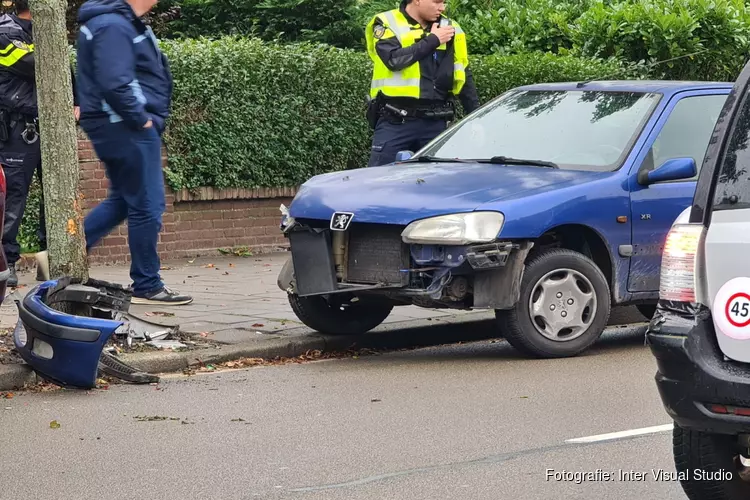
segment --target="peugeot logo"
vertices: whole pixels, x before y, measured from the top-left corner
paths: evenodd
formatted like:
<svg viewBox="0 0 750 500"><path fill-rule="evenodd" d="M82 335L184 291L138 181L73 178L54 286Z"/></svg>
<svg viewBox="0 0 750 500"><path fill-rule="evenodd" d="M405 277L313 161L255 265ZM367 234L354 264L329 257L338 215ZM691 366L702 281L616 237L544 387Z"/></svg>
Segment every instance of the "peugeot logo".
<svg viewBox="0 0 750 500"><path fill-rule="evenodd" d="M331 218L330 225L330 229L336 231L346 231L348 228L354 215L353 213L341 212L335 212Z"/></svg>

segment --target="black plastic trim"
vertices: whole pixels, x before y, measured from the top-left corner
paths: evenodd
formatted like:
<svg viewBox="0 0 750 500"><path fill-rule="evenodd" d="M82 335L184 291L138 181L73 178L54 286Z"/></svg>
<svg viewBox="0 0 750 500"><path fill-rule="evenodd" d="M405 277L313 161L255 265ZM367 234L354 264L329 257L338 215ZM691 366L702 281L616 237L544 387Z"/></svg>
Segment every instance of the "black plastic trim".
<svg viewBox="0 0 750 500"><path fill-rule="evenodd" d="M33 315L24 304L24 301L17 302L19 315L20 319L30 328L50 337L66 340L85 342L95 342L101 337L101 331L94 329L90 329L78 328L54 324L46 321Z"/></svg>
<svg viewBox="0 0 750 500"><path fill-rule="evenodd" d="M680 427L704 432L735 435L750 432L750 417L714 413L708 410L707 405L715 404L750 408L750 365L727 360L723 355L718 345L710 315L691 318L662 312L656 315L645 336L657 363L656 384L666 411Z"/></svg>
<svg viewBox="0 0 750 500"><path fill-rule="evenodd" d="M746 62L745 66L738 76L719 116L707 148L703 163L700 169L701 174L698 178L689 220L690 223L701 223L706 227L710 224L715 186L723 163L727 143L731 138L734 127L738 117L738 112L742 110L745 101L748 97L748 87L750 83L750 63Z"/></svg>

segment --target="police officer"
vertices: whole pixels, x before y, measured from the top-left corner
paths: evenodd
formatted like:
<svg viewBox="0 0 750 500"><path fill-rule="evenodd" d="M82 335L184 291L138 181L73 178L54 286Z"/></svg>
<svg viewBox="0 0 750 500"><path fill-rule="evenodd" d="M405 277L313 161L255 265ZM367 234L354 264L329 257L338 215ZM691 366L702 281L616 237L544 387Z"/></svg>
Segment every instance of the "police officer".
<svg viewBox="0 0 750 500"><path fill-rule="evenodd" d="M35 63L31 16L27 0L15 0L15 14L6 14L0 17L0 163L4 171L7 183L6 203L2 244L11 273L8 285L14 287L18 283L15 266L20 257L20 247L17 237L26 206L29 189L35 173L41 183L41 158L39 136L37 98L35 79ZM41 201L38 234L42 249L46 248L46 231L43 200Z"/></svg>
<svg viewBox="0 0 750 500"><path fill-rule="evenodd" d="M445 0L402 0L400 7L374 16L366 28L367 50L374 64L368 113L368 119L374 130L369 166L383 165L394 161L397 152L403 150L419 150L443 131L455 116L455 97L459 98L464 109L469 114L480 105L469 66L466 37L458 24L444 16Z"/></svg>

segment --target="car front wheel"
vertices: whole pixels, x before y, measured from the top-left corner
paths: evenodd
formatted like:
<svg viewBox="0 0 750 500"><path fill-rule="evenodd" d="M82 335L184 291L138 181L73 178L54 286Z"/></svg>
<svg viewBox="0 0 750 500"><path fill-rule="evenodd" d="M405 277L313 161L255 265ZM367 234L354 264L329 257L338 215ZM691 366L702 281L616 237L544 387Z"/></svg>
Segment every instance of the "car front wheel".
<svg viewBox="0 0 750 500"><path fill-rule="evenodd" d="M692 500L736 500L750 498L750 470L747 459L740 453L736 436L714 434L688 430L675 425L673 432L673 454L678 478L687 497Z"/></svg>
<svg viewBox="0 0 750 500"><path fill-rule="evenodd" d="M497 310L496 315L502 335L516 349L528 356L544 358L574 357L584 351L598 339L606 326L611 308L609 287L605 276L592 260L580 253L565 249L552 249L541 252L527 262L520 290L520 300L513 310Z"/></svg>
<svg viewBox="0 0 750 500"><path fill-rule="evenodd" d="M295 314L305 325L322 334L335 335L361 335L380 325L389 315L393 308L392 304L380 301L354 298L348 295L334 294L327 296L309 296L301 297L295 294L288 294L288 300Z"/></svg>

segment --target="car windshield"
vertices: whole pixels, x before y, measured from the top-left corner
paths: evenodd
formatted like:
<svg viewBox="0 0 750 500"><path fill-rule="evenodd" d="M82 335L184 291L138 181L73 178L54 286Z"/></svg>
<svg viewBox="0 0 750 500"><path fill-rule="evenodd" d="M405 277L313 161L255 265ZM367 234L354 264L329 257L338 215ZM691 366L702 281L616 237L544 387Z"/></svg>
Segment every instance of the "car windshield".
<svg viewBox="0 0 750 500"><path fill-rule="evenodd" d="M561 168L585 170L610 171L619 168L659 99L662 95L654 93L595 91L586 90L564 91L525 90L509 92L449 129L421 150L417 155L444 158L473 159L503 157L553 162Z"/></svg>

